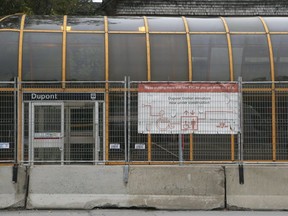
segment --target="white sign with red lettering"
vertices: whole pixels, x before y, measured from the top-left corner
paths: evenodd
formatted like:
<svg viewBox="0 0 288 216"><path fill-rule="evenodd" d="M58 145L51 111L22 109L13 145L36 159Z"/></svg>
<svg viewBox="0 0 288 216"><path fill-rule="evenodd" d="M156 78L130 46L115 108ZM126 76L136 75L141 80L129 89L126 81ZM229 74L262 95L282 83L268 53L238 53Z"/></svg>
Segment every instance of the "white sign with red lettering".
<svg viewBox="0 0 288 216"><path fill-rule="evenodd" d="M233 134L237 134L239 130L239 120L238 85L235 83L217 83L213 84L209 83L148 83L144 84L139 84L138 91L138 133L151 134Z"/></svg>

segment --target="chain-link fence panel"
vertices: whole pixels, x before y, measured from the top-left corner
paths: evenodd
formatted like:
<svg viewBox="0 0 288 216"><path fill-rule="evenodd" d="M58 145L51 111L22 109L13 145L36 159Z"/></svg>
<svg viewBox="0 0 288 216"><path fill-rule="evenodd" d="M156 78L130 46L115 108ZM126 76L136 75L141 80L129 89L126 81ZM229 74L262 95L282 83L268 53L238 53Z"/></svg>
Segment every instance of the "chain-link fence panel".
<svg viewBox="0 0 288 216"><path fill-rule="evenodd" d="M8 163L6 162L14 163L16 162L17 144L16 131L17 133L17 100L16 87L16 83L12 82L1 82L0 85L0 162L3 163Z"/></svg>

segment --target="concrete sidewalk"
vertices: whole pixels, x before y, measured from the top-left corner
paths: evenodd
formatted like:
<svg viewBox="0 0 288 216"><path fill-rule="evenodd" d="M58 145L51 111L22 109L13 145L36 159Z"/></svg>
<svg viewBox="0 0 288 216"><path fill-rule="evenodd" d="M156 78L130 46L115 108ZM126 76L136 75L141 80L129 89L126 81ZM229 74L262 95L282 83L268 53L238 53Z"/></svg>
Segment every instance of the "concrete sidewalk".
<svg viewBox="0 0 288 216"><path fill-rule="evenodd" d="M126 216L244 216L242 215L249 216L272 216L270 215L277 216L287 216L288 213L283 211L282 212L278 211L166 211L144 210L138 210L116 209L110 210L98 209L93 210L28 210L0 211L0 216L39 216L37 215L46 216L117 216L121 215Z"/></svg>

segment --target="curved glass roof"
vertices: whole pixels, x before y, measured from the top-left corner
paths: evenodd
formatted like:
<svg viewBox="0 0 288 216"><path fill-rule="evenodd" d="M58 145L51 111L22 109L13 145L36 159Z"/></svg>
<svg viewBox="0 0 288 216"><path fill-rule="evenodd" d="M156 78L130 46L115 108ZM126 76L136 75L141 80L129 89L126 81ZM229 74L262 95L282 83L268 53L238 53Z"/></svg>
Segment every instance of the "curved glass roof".
<svg viewBox="0 0 288 216"><path fill-rule="evenodd" d="M288 68L287 48L288 38L288 17L216 17L212 18L194 17L97 17L53 16L32 16L17 14L0 18L0 45L1 80L10 80L17 75L23 80L55 80L59 81L74 80L124 80L124 76L130 76L131 80L166 81L184 81L188 80L219 81L236 80L241 76L244 81L267 81L288 80L286 68Z"/></svg>

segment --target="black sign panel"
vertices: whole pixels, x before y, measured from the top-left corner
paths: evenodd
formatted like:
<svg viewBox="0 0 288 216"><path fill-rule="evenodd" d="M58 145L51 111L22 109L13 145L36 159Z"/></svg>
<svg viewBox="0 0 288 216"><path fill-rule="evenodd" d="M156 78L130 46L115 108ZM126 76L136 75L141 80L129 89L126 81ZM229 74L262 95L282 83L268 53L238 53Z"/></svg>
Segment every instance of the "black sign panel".
<svg viewBox="0 0 288 216"><path fill-rule="evenodd" d="M23 96L23 100L26 101L69 101L73 100L82 101L94 101L104 100L104 93L24 93Z"/></svg>

